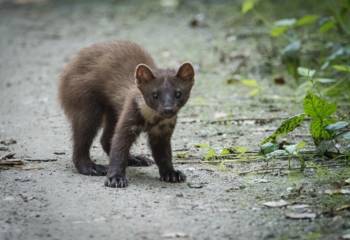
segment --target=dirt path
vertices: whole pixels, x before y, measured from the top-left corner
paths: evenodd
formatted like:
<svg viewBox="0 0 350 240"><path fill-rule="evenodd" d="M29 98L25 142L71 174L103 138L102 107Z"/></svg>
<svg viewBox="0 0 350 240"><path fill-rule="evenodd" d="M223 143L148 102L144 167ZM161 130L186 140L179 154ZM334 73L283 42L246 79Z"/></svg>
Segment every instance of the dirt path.
<svg viewBox="0 0 350 240"><path fill-rule="evenodd" d="M170 184L159 182L156 167L127 169L131 185L125 189L110 189L103 186L104 177L88 177L77 174L72 166L69 127L57 103L56 95L58 75L64 64L78 49L95 42L113 39L128 39L138 42L148 49L161 66L174 66L186 60L192 61L198 68L197 82L191 101L181 114L174 138L174 154L184 151L193 156L190 161L198 160L204 153L194 145L207 143L214 147L231 146L248 146L251 151L257 151L259 141L277 125L276 121L259 121L251 120L207 123L223 116L236 119L285 117L296 111L290 104L285 95L287 87L270 86L271 77L262 56L263 51L272 47L264 37L259 36L259 31L241 26L234 16L239 14L238 3L203 3L195 1L181 5L177 10L160 6L159 1L95 1L69 2L14 5L6 1L0 4L0 140L15 139L18 143L3 147L2 155L9 151L15 152L17 158L52 159L57 161L41 162L27 162L23 168L18 169L0 170L0 239L201 239L336 239L349 227L349 215L332 217L324 215L316 206L324 201L317 185L313 185L313 178L291 178L277 172L273 174L241 176L237 173L265 164L260 162L247 164L241 163L233 164L228 172L211 165L194 163L176 164L188 177L188 182L183 184ZM296 189L302 191L297 197L288 198L290 202L310 204L310 211L317 213L317 218L313 220L292 220L285 217L286 208L266 208L262 203L287 196ZM264 92L259 98L249 97L250 88L225 83L232 72L242 74L249 78L259 79ZM106 163L107 159L96 140L92 154L96 161ZM145 142L142 138L133 150L143 153L148 153ZM195 17L199 13L205 13L204 23ZM176 158L177 163L187 160Z"/></svg>

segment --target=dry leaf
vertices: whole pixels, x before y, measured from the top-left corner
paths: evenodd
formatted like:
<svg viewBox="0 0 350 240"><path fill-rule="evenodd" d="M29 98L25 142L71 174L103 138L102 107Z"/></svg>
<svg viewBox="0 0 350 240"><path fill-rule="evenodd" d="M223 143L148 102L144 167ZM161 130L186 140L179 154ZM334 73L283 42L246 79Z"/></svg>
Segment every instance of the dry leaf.
<svg viewBox="0 0 350 240"><path fill-rule="evenodd" d="M350 189L337 189L333 190L327 189L329 190L325 190L325 193L330 195L341 194L350 194Z"/></svg>
<svg viewBox="0 0 350 240"><path fill-rule="evenodd" d="M335 209L337 211L341 211L345 210L350 209L350 204L345 204L347 205L343 205Z"/></svg>
<svg viewBox="0 0 350 240"><path fill-rule="evenodd" d="M313 219L317 216L316 215L315 213L302 213L290 212L286 212L285 215L287 218L294 219Z"/></svg>
<svg viewBox="0 0 350 240"><path fill-rule="evenodd" d="M288 205L288 202L284 200L280 199L282 200L276 201L272 201L263 203L263 205L268 207L275 208L283 207Z"/></svg>
<svg viewBox="0 0 350 240"><path fill-rule="evenodd" d="M350 239L350 233L342 235L341 239Z"/></svg>
<svg viewBox="0 0 350 240"><path fill-rule="evenodd" d="M287 209L291 210L295 213L301 213L308 212L309 210L309 208L310 206L306 204L295 204L297 205L292 205L287 207Z"/></svg>

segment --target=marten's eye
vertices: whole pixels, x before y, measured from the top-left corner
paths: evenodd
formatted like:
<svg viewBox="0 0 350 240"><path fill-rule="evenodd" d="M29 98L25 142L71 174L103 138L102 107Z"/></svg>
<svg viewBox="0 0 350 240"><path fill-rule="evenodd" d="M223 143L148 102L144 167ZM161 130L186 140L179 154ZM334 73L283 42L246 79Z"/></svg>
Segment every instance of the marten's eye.
<svg viewBox="0 0 350 240"><path fill-rule="evenodd" d="M156 92L154 92L152 93L153 99L157 100L159 98L159 94Z"/></svg>
<svg viewBox="0 0 350 240"><path fill-rule="evenodd" d="M181 98L182 94L182 92L181 91L177 91L175 92L175 96L177 99Z"/></svg>

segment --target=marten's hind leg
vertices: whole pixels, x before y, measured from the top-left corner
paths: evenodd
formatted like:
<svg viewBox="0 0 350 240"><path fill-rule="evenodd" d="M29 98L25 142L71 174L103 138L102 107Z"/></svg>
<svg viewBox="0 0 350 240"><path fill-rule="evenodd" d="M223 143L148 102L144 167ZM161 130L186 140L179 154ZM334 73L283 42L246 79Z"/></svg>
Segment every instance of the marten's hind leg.
<svg viewBox="0 0 350 240"><path fill-rule="evenodd" d="M72 120L73 140L73 162L75 166L79 173L86 175L102 176L107 174L107 166L95 164L90 157L90 148L94 138L96 135L101 124L103 114L102 109L97 106L89 106L89 108L87 109L80 110L80 113L75 115Z"/></svg>

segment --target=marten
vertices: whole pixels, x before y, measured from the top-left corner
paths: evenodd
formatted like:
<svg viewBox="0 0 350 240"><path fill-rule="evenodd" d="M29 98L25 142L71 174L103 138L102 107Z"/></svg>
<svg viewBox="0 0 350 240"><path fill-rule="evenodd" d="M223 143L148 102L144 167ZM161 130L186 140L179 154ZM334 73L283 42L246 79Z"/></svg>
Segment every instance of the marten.
<svg viewBox="0 0 350 240"><path fill-rule="evenodd" d="M135 156L130 154L130 148L141 132L146 132L153 158L159 169L160 180L168 182L184 182L187 178L181 171L174 169L172 161L171 138L176 124L177 114L189 99L191 90L194 84L194 69L191 63L185 62L177 70L158 68L149 53L137 44L129 41L115 41L104 43L98 43L82 49L67 65L60 76L59 97L61 105L71 124L73 143L73 149L72 160L77 171L82 174L100 176L107 175L104 186L111 187L125 187L129 184L126 175L126 169L127 165L146 166L150 165L153 161L141 155ZM104 151L109 157L109 166L100 165L93 162L90 157L90 147L100 127L104 127L100 142Z"/></svg>

